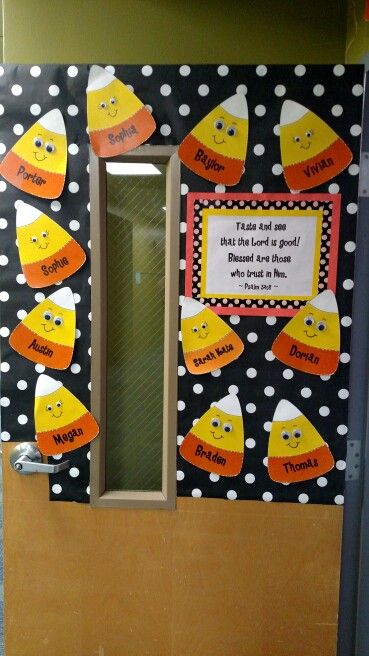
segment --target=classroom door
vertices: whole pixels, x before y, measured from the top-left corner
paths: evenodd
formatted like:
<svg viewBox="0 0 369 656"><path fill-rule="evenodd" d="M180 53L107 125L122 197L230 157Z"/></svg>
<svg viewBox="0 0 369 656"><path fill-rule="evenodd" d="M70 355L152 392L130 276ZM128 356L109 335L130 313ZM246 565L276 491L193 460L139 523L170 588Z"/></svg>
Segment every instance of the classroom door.
<svg viewBox="0 0 369 656"><path fill-rule="evenodd" d="M15 444L3 443L5 619L5 656L168 656L287 656L336 655L336 644L342 507L333 506L247 502L230 503L222 500L179 498L176 511L160 511L94 509L84 504L49 501L47 475L21 476L10 468L9 455Z"/></svg>

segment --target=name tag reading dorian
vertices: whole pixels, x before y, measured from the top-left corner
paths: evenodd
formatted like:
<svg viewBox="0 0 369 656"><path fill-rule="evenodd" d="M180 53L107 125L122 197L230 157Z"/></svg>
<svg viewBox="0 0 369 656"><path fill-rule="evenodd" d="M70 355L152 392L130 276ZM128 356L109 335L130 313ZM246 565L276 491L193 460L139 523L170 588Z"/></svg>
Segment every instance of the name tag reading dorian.
<svg viewBox="0 0 369 656"><path fill-rule="evenodd" d="M259 314L292 315L306 302L325 289L335 289L336 279L340 196L324 194L295 195L285 194L237 194L207 194L199 198L199 194L193 194L189 202L191 209L188 215L188 234L186 272L186 293L209 304L218 314Z"/></svg>

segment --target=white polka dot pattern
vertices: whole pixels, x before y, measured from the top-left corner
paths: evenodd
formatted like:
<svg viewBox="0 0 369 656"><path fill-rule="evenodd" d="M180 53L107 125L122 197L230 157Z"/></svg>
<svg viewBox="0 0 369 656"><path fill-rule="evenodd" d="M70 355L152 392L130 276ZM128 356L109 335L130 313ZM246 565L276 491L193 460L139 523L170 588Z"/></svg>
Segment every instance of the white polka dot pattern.
<svg viewBox="0 0 369 656"><path fill-rule="evenodd" d="M301 64L285 67L266 65L238 67L224 63L214 66L175 65L105 66L135 91L156 117L157 129L150 142L154 144L178 144L197 122L220 100L236 93L247 94L250 117L249 143L245 173L234 192L287 192L280 161L279 138L280 107L285 99L304 99L305 104L326 120L349 145L354 155L352 164L335 179L319 188L319 192L341 193L342 203L340 269L338 273L337 294L340 308L342 347L339 369L329 382L288 369L271 354L271 343L287 320L279 316L239 316L236 309L223 319L244 339L245 352L237 361L200 378L189 374L185 367L179 342L178 446L194 421L202 415L213 401L229 393L237 393L241 403L245 427L245 460L240 476L230 479L196 469L179 456L177 475L178 493L194 497L213 496L231 500L250 499L304 503L343 503L345 444L348 431L347 416L352 291L357 211L356 188L359 173L360 113L363 79L355 68L341 66L313 67ZM1 278L0 301L3 310L0 331L2 346L2 440L28 439L33 432L33 395L37 376L46 368L24 361L8 347L7 338L17 322L25 317L43 293L28 288L20 269L14 230L15 202L27 200L48 213L80 242L89 257L88 140L85 122L85 93L89 67L79 63L63 67L49 65L7 66L1 67L2 83L0 142L1 158L38 117L55 107L60 107L66 124L68 139L68 165L66 185L61 197L53 200L29 199L1 178L0 256ZM304 411L331 446L336 462L335 470L305 484L282 486L270 481L266 467L268 434L274 409L283 394ZM77 337L72 366L57 376L89 406L90 372L90 271L89 262L69 281L77 301ZM51 480L51 498L88 502L89 490L87 448L69 454L73 464L69 473L62 472ZM181 238L181 295L185 270L186 211L187 193L198 190L222 194L231 189L208 183L182 167L180 232Z"/></svg>
<svg viewBox="0 0 369 656"><path fill-rule="evenodd" d="M321 74L313 67L300 64L289 68L286 74L277 76L275 66L246 67L248 74L238 79L234 67L230 66L223 78L217 68L206 78L198 75L196 90L202 104L197 109L183 93L177 111L185 103L190 109L191 125L196 124L217 102L216 98L211 104L217 75L226 84L233 81L233 92L247 94L249 110L249 143L244 176L234 191L238 193L286 192L279 147L279 123L281 106L285 99L299 100L327 122L348 144L353 152L353 163L338 176L311 192L341 194L342 209L341 214L339 266L337 284L337 295L341 319L341 353L338 371L332 376L315 377L282 365L270 351L273 340L288 320L276 314L265 317L238 315L237 310L245 301L241 299L221 317L243 338L245 353L233 364L201 378L202 391L199 396L193 388L199 377L187 373L179 376L180 397L187 406L178 416L182 442L193 421L204 413L213 401L236 389L242 408L245 432L245 455L241 474L232 481L197 469L179 457L179 469L184 472L184 479L178 483L179 494L241 499L260 499L267 502L284 501L299 503L343 503L343 498L347 427L348 379L354 253L355 249L355 224L357 215L356 184L351 182L358 176L359 149L356 140L361 133L359 99L361 75L355 76L351 67L327 66ZM267 466L268 434L276 405L281 398L287 398L303 411L330 446L337 467L318 478L297 484L281 485L269 480ZM186 195L193 190L219 193L218 207L230 207L220 195L234 190L220 184L212 185L198 178L182 167L181 191L182 195L182 223L186 215ZM323 220L323 243L320 260L319 292L326 288L331 226L326 213ZM191 295L209 305L225 307L229 302L223 299L202 299L199 289L200 276L195 268ZM185 260L185 247L188 230L181 226L181 259ZM196 226L201 231L201 213L205 203L195 208ZM183 282L188 262L181 265L181 295L184 291ZM270 308L286 307L279 301L274 301ZM297 309L305 304L294 301L290 304ZM260 307L255 301L249 299L248 304ZM180 366L184 366L179 344ZM322 209L329 212L329 200ZM190 68L189 75L194 75L195 66ZM258 93L261 84L266 91ZM171 83L173 96L176 86Z"/></svg>

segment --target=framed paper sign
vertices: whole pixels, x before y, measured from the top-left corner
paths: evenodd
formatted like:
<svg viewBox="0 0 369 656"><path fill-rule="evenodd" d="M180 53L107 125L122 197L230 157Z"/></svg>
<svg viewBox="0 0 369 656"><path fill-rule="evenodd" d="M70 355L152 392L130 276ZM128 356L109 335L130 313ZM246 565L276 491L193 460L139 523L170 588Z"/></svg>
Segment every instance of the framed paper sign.
<svg viewBox="0 0 369 656"><path fill-rule="evenodd" d="M192 193L188 199L188 218L186 252L186 294L208 305L219 314L269 315L292 316L308 301L326 289L336 290L336 282L340 211L340 195L322 194L210 194Z"/></svg>

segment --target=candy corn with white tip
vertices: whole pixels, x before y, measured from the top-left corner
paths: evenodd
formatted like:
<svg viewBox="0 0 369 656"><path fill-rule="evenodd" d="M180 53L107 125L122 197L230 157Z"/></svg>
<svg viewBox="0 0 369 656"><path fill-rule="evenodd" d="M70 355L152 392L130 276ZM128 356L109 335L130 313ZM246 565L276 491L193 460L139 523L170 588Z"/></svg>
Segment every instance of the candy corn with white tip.
<svg viewBox="0 0 369 656"><path fill-rule="evenodd" d="M207 410L186 435L180 447L180 453L183 458L200 469L226 477L237 476L242 468L244 453L244 431L242 413L238 398L234 393L229 395L212 404L211 408Z"/></svg>
<svg viewBox="0 0 369 656"><path fill-rule="evenodd" d="M243 342L230 326L211 310L195 299L185 297L182 302L181 321L182 344L184 357L188 371L194 374L205 374L227 365L240 356L245 348Z"/></svg>
<svg viewBox="0 0 369 656"><path fill-rule="evenodd" d="M339 363L340 349L340 323L336 299L332 290L325 290L306 304L286 325L276 338L272 346L272 353L283 363L304 372L319 375L330 375L336 372Z"/></svg>
<svg viewBox="0 0 369 656"><path fill-rule="evenodd" d="M51 286L66 279L77 271L84 263L86 259L85 253L79 244L73 239L69 233L48 216L27 203L20 202L17 209L16 220L17 238L20 260L23 273L29 286L36 288Z"/></svg>
<svg viewBox="0 0 369 656"><path fill-rule="evenodd" d="M90 142L95 153L100 157L112 157L130 151L147 141L156 128L156 124L151 114L139 98L125 85L112 74L100 66L93 65L90 70L87 89L87 116Z"/></svg>
<svg viewBox="0 0 369 656"><path fill-rule="evenodd" d="M19 139L5 157L0 165L0 174L13 185L23 191L41 198L58 198L62 193L65 181L67 161L67 143L65 126L62 114L59 109L53 109L39 119Z"/></svg>
<svg viewBox="0 0 369 656"><path fill-rule="evenodd" d="M42 374L37 381L35 393L34 418L37 441L40 452L45 455L53 455L74 450L94 439L99 434L99 427L93 416L81 402L59 381L55 380L48 375Z"/></svg>
<svg viewBox="0 0 369 656"><path fill-rule="evenodd" d="M42 301L18 324L9 337L9 344L19 354L32 361L53 369L65 369L70 365L74 351L76 318L75 305L72 291L68 286L58 290Z"/></svg>
<svg viewBox="0 0 369 656"><path fill-rule="evenodd" d="M178 155L182 162L191 170L199 176L215 183L232 186L238 183L244 171L248 139L248 107L245 95L236 93L216 107L199 122L185 138L179 146Z"/></svg>
<svg viewBox="0 0 369 656"><path fill-rule="evenodd" d="M319 477L331 470L334 466L334 459L328 446L315 428L299 409L287 400L283 399L278 404L274 414L270 433L268 449L268 471L270 478L274 481L282 483L289 483L303 481Z"/></svg>
<svg viewBox="0 0 369 656"><path fill-rule="evenodd" d="M322 184L335 177L349 165L353 156L351 151L342 139L320 118L306 107L292 100L285 100L282 107L280 121L280 136L281 158L286 183L291 190L298 191L309 189Z"/></svg>

